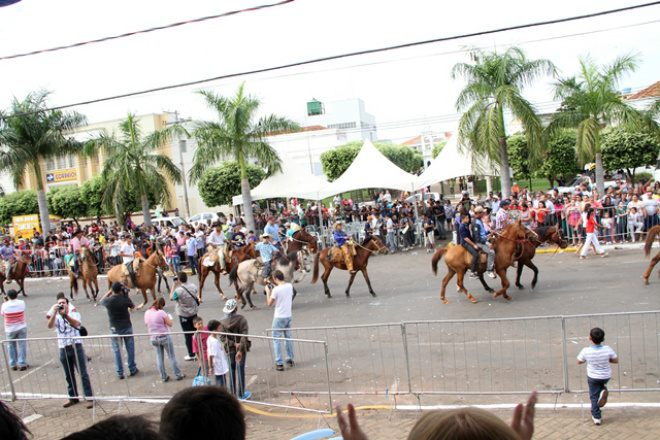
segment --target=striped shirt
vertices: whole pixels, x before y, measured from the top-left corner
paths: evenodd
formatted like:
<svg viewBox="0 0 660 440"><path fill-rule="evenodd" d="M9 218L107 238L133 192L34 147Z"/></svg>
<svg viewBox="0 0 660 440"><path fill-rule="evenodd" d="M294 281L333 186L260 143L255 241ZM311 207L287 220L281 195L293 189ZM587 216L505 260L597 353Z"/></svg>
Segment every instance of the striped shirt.
<svg viewBox="0 0 660 440"><path fill-rule="evenodd" d="M610 361L618 357L611 347L604 345L592 345L583 349L576 358L581 362L587 362L587 376L593 379L610 379L612 373Z"/></svg>
<svg viewBox="0 0 660 440"><path fill-rule="evenodd" d="M71 326L69 322L58 313L55 318L55 326L56 332L59 338L58 341L58 347L61 348L74 344L82 344L83 342L80 338L79 330ZM69 311L69 316L74 319L80 322L81 326L80 313Z"/></svg>
<svg viewBox="0 0 660 440"><path fill-rule="evenodd" d="M4 315L5 333L15 332L26 327L25 314L25 303L21 300L15 299L3 303L0 310L0 314Z"/></svg>

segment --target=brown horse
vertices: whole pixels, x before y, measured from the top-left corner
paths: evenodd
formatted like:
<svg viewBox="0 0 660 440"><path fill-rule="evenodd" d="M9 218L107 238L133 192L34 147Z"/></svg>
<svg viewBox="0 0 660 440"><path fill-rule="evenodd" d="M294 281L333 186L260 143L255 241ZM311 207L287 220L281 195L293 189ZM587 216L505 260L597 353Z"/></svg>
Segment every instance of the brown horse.
<svg viewBox="0 0 660 440"><path fill-rule="evenodd" d="M286 249L287 254L295 252L301 249L305 246L308 246L309 253L314 254L318 252L318 245L316 237L307 232L305 227L294 233L288 243L287 250Z"/></svg>
<svg viewBox="0 0 660 440"><path fill-rule="evenodd" d="M538 275L538 268L530 261L534 258L537 248L543 243L550 242L556 244L559 248L564 249L568 246L568 242L559 226L552 226L548 227L541 227L534 231L528 230L527 235L528 241L522 244L522 254L517 258L518 264L516 281L516 285L520 290L525 288L520 282L521 274L525 265L535 272L530 288L534 289L537 283Z"/></svg>
<svg viewBox="0 0 660 440"><path fill-rule="evenodd" d="M168 270L168 264L161 250L157 250L150 255L146 260L142 261L139 272L136 276L137 287L133 285L130 276L126 275L121 265L114 266L108 273L108 286L110 287L114 281L118 281L124 284L131 289L136 289L140 290L143 296L143 303L136 308L140 309L145 306L147 302L147 290L150 290L154 301L156 300L155 288L158 277L158 271L160 267L163 270Z"/></svg>
<svg viewBox="0 0 660 440"><path fill-rule="evenodd" d="M495 262L495 270L501 281L502 288L493 294L494 298L501 295L508 300L512 299L506 293L510 284L506 274L507 269L520 254L524 243L528 241L526 233L522 226L517 222L506 227L501 234L497 234ZM464 292L471 302L476 303L476 299L468 292L463 283L464 277L471 264L471 256L462 245L449 248L440 248L432 257L432 271L437 276L437 265L443 255L447 254L445 260L449 272L443 279L440 298L445 304L450 303L445 297L446 286L455 273L458 277L457 282L458 290ZM481 278L485 272L485 260L481 258L477 268ZM482 278L482 284L490 291Z"/></svg>
<svg viewBox="0 0 660 440"><path fill-rule="evenodd" d="M227 300L220 286L221 269L219 261L212 266L206 266L202 263L209 254L207 252L200 260L198 265L199 277L199 299L202 303L202 292L205 281L211 270L215 275L214 283L223 300ZM225 263L227 273L231 272L231 270L241 262L250 259L254 259L258 257L254 248L254 243L251 242L246 245L233 250L232 255ZM233 283L237 293L239 289L238 282Z"/></svg>
<svg viewBox="0 0 660 440"><path fill-rule="evenodd" d="M376 295L371 286L367 271L367 267L369 258L373 252L377 254L381 252L388 253L387 247L375 236L372 235L365 238L361 244L356 244L356 254L353 261L354 271L350 276L349 282L345 292L346 296L350 296L350 289L358 270L362 272L368 287L370 294L375 297ZM341 270L347 270L344 261L328 261L328 253L331 248L327 248L316 254L314 261L313 278L310 284L314 284L318 280L319 268L319 260L324 265L324 273L321 278L323 282L326 296L331 299L330 291L327 284L327 281L332 270L335 267ZM336 248L335 251L339 252Z"/></svg>
<svg viewBox="0 0 660 440"><path fill-rule="evenodd" d="M99 292L98 279L98 270L95 257L91 250L87 247L84 247L79 260L81 275L81 282L86 296L88 300L92 301L88 291L88 286L92 294L93 300L95 303ZM70 296L73 301L74 297L74 291L76 296L78 295L78 282L76 274L73 272L74 268L72 259L68 267L68 272L70 280Z"/></svg>
<svg viewBox="0 0 660 440"><path fill-rule="evenodd" d="M653 226L648 232L646 239L644 248L645 254L647 258L649 257L653 243L658 235L660 234L660 225L656 226ZM653 269L660 261L660 252L653 257L646 271L643 276L645 284L649 284L648 280Z"/></svg>
<svg viewBox="0 0 660 440"><path fill-rule="evenodd" d="M25 255L21 255L17 260L13 266L11 270L10 275L11 279L17 282L20 287L19 293L23 292L23 296L27 297L24 287L24 282L25 278L29 272L29 267L31 260L29 256ZM6 293L4 288L6 279L4 269L0 273L0 290L6 299Z"/></svg>

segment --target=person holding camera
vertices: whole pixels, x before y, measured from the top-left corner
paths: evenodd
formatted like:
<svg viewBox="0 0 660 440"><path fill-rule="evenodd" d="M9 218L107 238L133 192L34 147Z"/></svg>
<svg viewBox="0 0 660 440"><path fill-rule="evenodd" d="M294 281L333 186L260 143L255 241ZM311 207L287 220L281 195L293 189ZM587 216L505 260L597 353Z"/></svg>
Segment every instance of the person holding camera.
<svg viewBox="0 0 660 440"><path fill-rule="evenodd" d="M170 295L170 300L175 301L175 311L179 319L182 331L189 332L184 335L186 346L188 351L188 355L184 357L184 361L192 361L196 359L193 349L193 333L196 330L193 323L193 319L197 316L200 301L198 297L198 289L196 285L188 282L188 277L185 272L181 271L173 279L173 286Z"/></svg>
<svg viewBox="0 0 660 440"><path fill-rule="evenodd" d="M80 373L83 386L83 392L86 399L93 397L92 389L90 379L86 367L86 356L83 346L83 342L80 338L80 329L82 325L79 313L74 311L70 310L68 298L64 297L58 297L57 302L52 308L53 313L50 314L47 325L50 329L55 328L58 338L58 344L61 364L64 369L68 389L69 401L63 405L64 409L79 403L77 385L75 375L76 365ZM88 400L85 406L89 409L93 408L93 402Z"/></svg>
<svg viewBox="0 0 660 440"><path fill-rule="evenodd" d="M128 295L128 292L120 282L116 281L112 283L111 289L102 298L100 302L106 309L108 315L111 333L119 336L111 339L113 348L116 371L119 379L125 379L121 351L121 343L123 342L127 353L128 361L129 375L134 376L139 372L135 362L133 330L129 311L134 309L135 305Z"/></svg>

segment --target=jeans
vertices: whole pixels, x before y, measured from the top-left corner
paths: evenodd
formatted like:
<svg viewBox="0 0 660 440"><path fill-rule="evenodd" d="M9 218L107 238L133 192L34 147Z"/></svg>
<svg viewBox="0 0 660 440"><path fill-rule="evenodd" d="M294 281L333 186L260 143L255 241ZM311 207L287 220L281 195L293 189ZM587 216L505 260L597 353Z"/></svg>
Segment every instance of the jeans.
<svg viewBox="0 0 660 440"><path fill-rule="evenodd" d="M593 417L600 420L602 416L600 407L598 405L598 401L602 390L607 390L606 385L609 379L595 379L587 376L589 388L589 392L591 404L591 412Z"/></svg>
<svg viewBox="0 0 660 440"><path fill-rule="evenodd" d="M196 275L197 273L197 256L195 255L188 255L188 262L189 262L192 273L192 275Z"/></svg>
<svg viewBox="0 0 660 440"><path fill-rule="evenodd" d="M493 269L495 257L495 253L494 249L489 248L488 244L482 243L477 243L477 245L480 249L486 253L487 253L487 271L492 271Z"/></svg>
<svg viewBox="0 0 660 440"><path fill-rule="evenodd" d="M466 250L468 252L472 255L471 272L476 272L478 262L479 258L479 252L471 245L467 243L463 243L462 245Z"/></svg>
<svg viewBox="0 0 660 440"><path fill-rule="evenodd" d="M445 232L444 224L445 222L445 218L443 217L439 217L436 221L436 225L439 238L443 240L446 239Z"/></svg>
<svg viewBox="0 0 660 440"><path fill-rule="evenodd" d="M168 376L165 370L164 361L164 352L167 352L167 355L171 362L174 373L177 378L181 377L181 372L177 361L171 336L167 335L155 337L151 337L151 343L155 348L157 359L157 367L162 379L165 380Z"/></svg>
<svg viewBox="0 0 660 440"><path fill-rule="evenodd" d="M181 270L181 260L179 255L173 255L171 258L173 268L176 274L177 273Z"/></svg>
<svg viewBox="0 0 660 440"><path fill-rule="evenodd" d="M226 375L215 375L215 384L218 386L225 387L226 385Z"/></svg>
<svg viewBox="0 0 660 440"><path fill-rule="evenodd" d="M90 379L86 367L86 356L82 344L75 344L72 346L68 346L64 348L60 348L60 361L64 369L68 393L70 400L78 401L78 392L75 374L76 368L80 373L83 386L84 397L93 397Z"/></svg>
<svg viewBox="0 0 660 440"><path fill-rule="evenodd" d="M245 393L244 386L245 388L245 366L247 353L243 351L242 359L240 362L236 362L235 355L236 357L236 352L229 352L230 364L230 376L229 380L230 388L233 394L238 398L242 398Z"/></svg>
<svg viewBox="0 0 660 440"><path fill-rule="evenodd" d="M200 247L202 248L197 248L197 258L200 259L206 252L206 251L205 247Z"/></svg>
<svg viewBox="0 0 660 440"><path fill-rule="evenodd" d="M269 260L270 261L265 261L263 262L264 266L263 273L262 271L262 276L264 279L268 277L270 275L271 269L271 261Z"/></svg>
<svg viewBox="0 0 660 440"><path fill-rule="evenodd" d="M74 274L78 275L79 271L79 260L77 252L75 255L74 253Z"/></svg>
<svg viewBox="0 0 660 440"><path fill-rule="evenodd" d="M396 245L395 244L395 236L394 232L396 232L392 229L388 229L387 232L387 239L390 252L395 252Z"/></svg>
<svg viewBox="0 0 660 440"><path fill-rule="evenodd" d="M180 326L181 324L182 331L187 332L193 332L196 330L193 324L193 319L198 315L194 315L189 317L183 317L179 316ZM188 352L188 356L192 358L196 355L193 352L193 333L186 333L184 336L186 345Z"/></svg>
<svg viewBox="0 0 660 440"><path fill-rule="evenodd" d="M27 341L20 341L18 342L8 342L9 362L10 367L18 366L19 367L23 367L27 366L26 356L27 348ZM27 339L27 327L23 328L13 332L9 332L6 334L7 340L20 339ZM17 344L18 346L18 360L17 357Z"/></svg>
<svg viewBox="0 0 660 440"><path fill-rule="evenodd" d="M132 327L126 329L116 330L111 329L111 333L122 337L112 338L111 340L114 353L114 357L117 375L120 377L124 376L124 371L120 347L123 340L127 353L129 373L134 374L137 370L134 353L134 339L132 335L133 333Z"/></svg>
<svg viewBox="0 0 660 440"><path fill-rule="evenodd" d="M287 361L292 361L294 356L293 351L293 342L291 341L292 335L290 330L283 331L273 331L273 338L288 338L285 342L286 358ZM292 317L287 318L274 318L272 324L273 329L291 329ZM281 345L282 341L275 339L273 343L276 361L276 365L283 365L281 349Z"/></svg>

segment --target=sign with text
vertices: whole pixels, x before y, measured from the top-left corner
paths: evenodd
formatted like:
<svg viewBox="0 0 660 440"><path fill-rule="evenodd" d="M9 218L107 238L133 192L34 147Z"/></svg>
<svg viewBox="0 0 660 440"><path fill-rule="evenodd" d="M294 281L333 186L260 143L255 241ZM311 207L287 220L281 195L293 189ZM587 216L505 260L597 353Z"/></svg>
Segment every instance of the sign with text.
<svg viewBox="0 0 660 440"><path fill-rule="evenodd" d="M55 183L71 181L76 181L78 177L77 174L77 169L72 169L63 170L48 172L46 175L46 183Z"/></svg>

